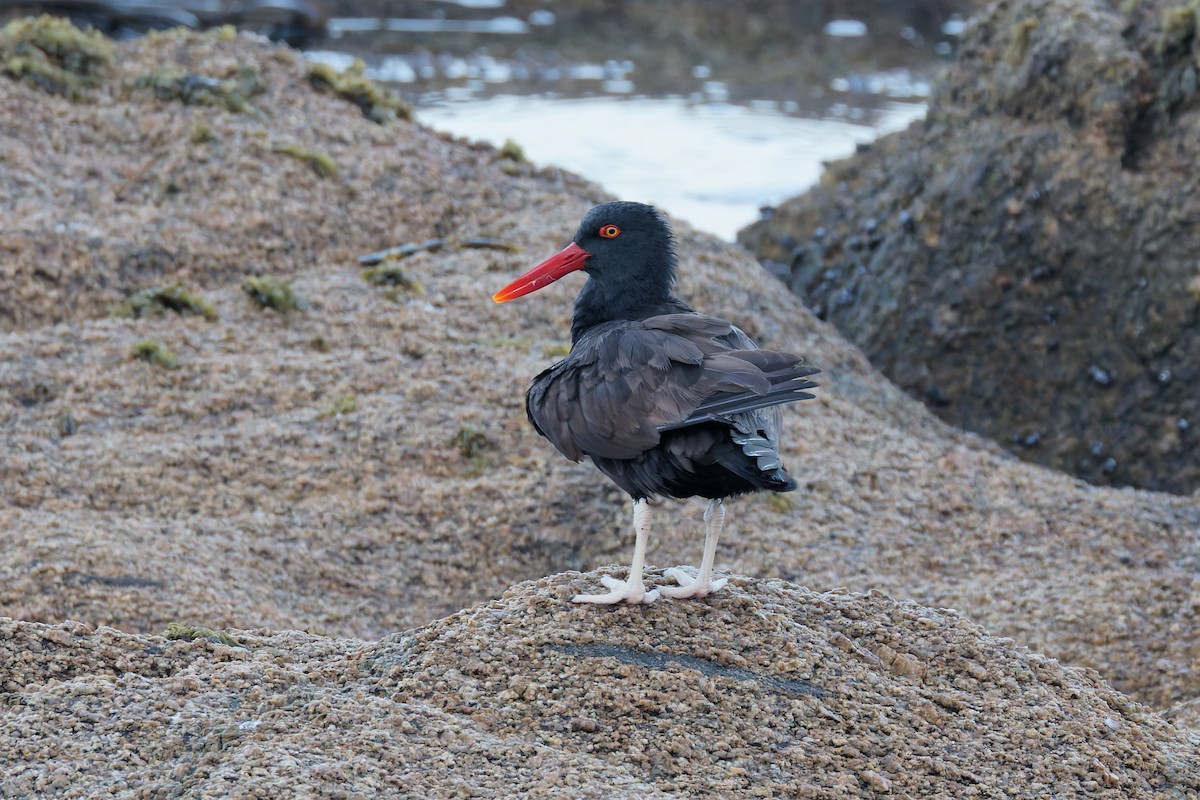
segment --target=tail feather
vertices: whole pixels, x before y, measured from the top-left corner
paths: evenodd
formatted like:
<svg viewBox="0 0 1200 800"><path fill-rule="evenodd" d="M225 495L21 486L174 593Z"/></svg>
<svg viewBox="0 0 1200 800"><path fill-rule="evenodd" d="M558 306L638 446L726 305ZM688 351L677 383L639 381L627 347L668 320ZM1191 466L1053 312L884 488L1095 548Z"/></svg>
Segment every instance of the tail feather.
<svg viewBox="0 0 1200 800"><path fill-rule="evenodd" d="M743 392L734 394L724 393L715 396L699 406L686 418L676 423L658 427L660 433L687 427L705 422L717 422L728 423L731 415L749 412L781 404L813 398L815 396L803 390L817 387L817 383L804 379L804 375L813 374L817 370L810 370L800 375L792 374L774 385L765 393Z"/></svg>

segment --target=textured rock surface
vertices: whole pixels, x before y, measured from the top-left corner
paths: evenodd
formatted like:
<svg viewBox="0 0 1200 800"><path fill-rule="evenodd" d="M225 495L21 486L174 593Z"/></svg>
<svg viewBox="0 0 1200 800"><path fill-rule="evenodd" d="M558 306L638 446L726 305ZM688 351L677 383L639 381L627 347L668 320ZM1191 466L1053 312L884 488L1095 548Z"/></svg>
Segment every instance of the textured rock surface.
<svg viewBox="0 0 1200 800"><path fill-rule="evenodd" d="M1196 192L1200 114L1195 8L1165 2L1123 3L1120 10L1094 0L1022 0L994 4L969 26L956 62L932 101L927 119L830 168L818 189L786 203L739 235L815 310L863 348L884 373L953 424L993 437L1029 460L1059 468L1093 481L1188 493L1200 487L1200 249L1194 228L1200 205Z"/></svg>
<svg viewBox="0 0 1200 800"><path fill-rule="evenodd" d="M562 593L598 584L595 574L555 578L437 624L433 620L488 601L520 581L628 558L628 502L589 466L565 463L525 423L521 391L562 350L575 284L565 281L524 302L495 307L489 294L533 261L559 249L601 191L555 169L497 163L497 154L400 121L380 127L343 99L312 92L294 55L242 38L170 36L119 45L116 73L76 104L0 79L1 297L13 297L0 339L0 615L23 621L0 628L2 723L3 792L88 795L127 779L164 786L162 793L222 794L238 780L268 796L290 779L344 791L409 782L434 797L496 784L530 796L583 775L575 795L698 795L685 782L712 787L810 783L832 798L896 787L897 796L997 794L996 762L1116 796L1188 795L1189 701L1200 695L1196 616L1200 510L1184 497L1096 488L1012 459L979 437L952 432L873 371L862 356L740 252L680 225L681 293L702 309L736 319L763 343L796 349L823 370L820 398L788 412L785 457L802 491L733 502L717 568L827 590L882 591L932 607L949 607L1017 645L993 641L951 613L753 581L715 601L587 612L561 602ZM165 63L224 78L249 67L264 83L249 114L132 92L124 79ZM699 503L658 507L649 574L700 556ZM178 279L212 303L216 316L109 316L129 294ZM446 244L398 262L421 290L364 281L356 255L437 236ZM257 272L291 280L305 307L284 315L251 303L240 286ZM249 649L151 638L172 624L266 630L232 634ZM286 140L331 155L339 169L327 177L267 144ZM1119 691L1178 720L1176 732L1087 673L1065 669L1020 647L1096 671ZM1000 738L946 739L1009 715L1025 724ZM130 355L146 339L175 351L179 368L165 369ZM554 687L591 696L588 714L555 707ZM820 683L835 719L821 714L791 680ZM728 735L688 729L689 708L729 726ZM930 689L964 693L960 709L920 703ZM769 717L780 712L810 732L790 741ZM499 238L524 250L463 247L477 236ZM1027 714L1035 701L1059 716L1039 728ZM1056 758L1033 757L1035 737L1053 737ZM168 256L122 260L149 247ZM660 653L639 663L629 650Z"/></svg>
<svg viewBox="0 0 1200 800"><path fill-rule="evenodd" d="M301 634L233 631L239 646L166 640L83 626L0 622L0 675L5 676L0 741L0 792L21 794L156 796L278 796L319 785L325 794L397 791L428 797L901 797L944 798L1007 795L1018 785L1031 796L1176 799L1200 792L1197 740L1107 686L1099 677L988 636L961 616L875 595L816 593L786 583L744 579L708 603L662 602L649 607L583 608L567 600L597 577L573 573L519 585L498 600L373 644Z"/></svg>

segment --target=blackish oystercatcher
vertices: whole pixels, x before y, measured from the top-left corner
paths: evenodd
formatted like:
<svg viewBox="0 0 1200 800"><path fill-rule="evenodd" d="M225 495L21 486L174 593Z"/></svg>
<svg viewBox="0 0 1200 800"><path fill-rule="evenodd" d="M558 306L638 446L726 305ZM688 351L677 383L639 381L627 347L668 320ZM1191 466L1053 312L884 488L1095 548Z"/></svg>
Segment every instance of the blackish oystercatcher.
<svg viewBox="0 0 1200 800"><path fill-rule="evenodd" d="M653 602L661 592L672 597L704 596L721 588L727 580L712 580L712 567L725 513L722 499L760 490L784 492L797 488L794 480L782 467L778 451L781 404L813 397L804 390L817 386L805 378L818 372L792 353L763 350L729 321L700 314L672 294L677 259L671 229L654 207L634 202L609 202L589 210L570 245L497 292L492 299L501 303L533 292L577 270L589 275L574 305L569 355L534 378L525 403L531 425L566 457L578 462L585 456L634 499L635 549L628 582L603 576L608 593L574 596L575 603ZM659 496L708 498L704 554L695 578L678 567L664 572L679 585L647 590L643 582L643 566L651 522L647 499Z"/></svg>

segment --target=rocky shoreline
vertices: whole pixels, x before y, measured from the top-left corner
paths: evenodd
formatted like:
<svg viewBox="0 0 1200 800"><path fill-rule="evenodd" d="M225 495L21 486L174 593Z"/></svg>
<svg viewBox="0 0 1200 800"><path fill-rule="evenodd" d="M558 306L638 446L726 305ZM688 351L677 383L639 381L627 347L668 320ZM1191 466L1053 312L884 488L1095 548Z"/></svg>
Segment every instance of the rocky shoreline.
<svg viewBox="0 0 1200 800"><path fill-rule="evenodd" d="M812 308L862 348L881 371L949 423L993 438L1021 458L1074 474L1091 482L1189 494L1200 488L1200 371L1200 277L1194 221L1200 211L1195 198L1199 52L1196 9L1167 2L1112 5L1091 0L1005 0L976 15L964 34L958 57L934 95L926 119L829 168L817 189L788 201L738 236Z"/></svg>
<svg viewBox="0 0 1200 800"><path fill-rule="evenodd" d="M562 243L603 190L561 171L368 111L384 99L318 88L295 52L229 32L163 34L120 45L72 100L34 81L0 80L0 498L0 796L348 796L402 792L437 797L1002 796L1018 786L1066 797L1190 797L1200 792L1194 701L1200 645L1194 624L1200 511L1184 497L1100 488L1013 459L982 438L950 430L875 372L858 350L787 294L747 254L679 224L682 295L699 307L747 323L757 340L801 352L824 371L820 398L788 412L785 460L802 489L778 502L756 497L739 502L716 566L735 575L732 590L711 600L596 611L564 602L628 549L626 500L586 466L562 462L527 426L520 401L529 377L562 354L573 286L558 286L516 311L490 303L490 292ZM668 503L657 513L652 572L699 557L699 506ZM440 238L367 277L357 256Z"/></svg>
<svg viewBox="0 0 1200 800"><path fill-rule="evenodd" d="M229 631L229 642L173 641L69 623L54 626L0 622L0 675L7 676L5 718L24 735L4 738L5 752L19 754L26 766L0 778L4 796L277 796L302 791L334 797L394 794L434 797L916 797L1015 796L1175 798L1198 792L1196 740L1112 689L1092 671L1074 669L987 635L960 615L872 595L812 592L783 582L743 579L705 604L670 602L602 610L571 605L567 598L595 580L595 573L562 575L516 586L499 599L373 644L294 632ZM52 735L47 720L87 736Z"/></svg>

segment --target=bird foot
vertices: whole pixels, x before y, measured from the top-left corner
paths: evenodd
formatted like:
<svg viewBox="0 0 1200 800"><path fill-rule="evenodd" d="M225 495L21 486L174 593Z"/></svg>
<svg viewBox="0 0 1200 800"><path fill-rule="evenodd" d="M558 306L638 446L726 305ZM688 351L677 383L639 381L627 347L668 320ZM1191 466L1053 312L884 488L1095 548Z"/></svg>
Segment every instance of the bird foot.
<svg viewBox="0 0 1200 800"><path fill-rule="evenodd" d="M665 570L664 577L672 578L677 582L678 586L660 586L661 593L669 597L678 599L694 597L702 597L718 591L726 585L728 578L713 580L708 576L701 580L694 577L680 568L676 567Z"/></svg>
<svg viewBox="0 0 1200 800"><path fill-rule="evenodd" d="M622 581L607 575L601 576L600 580L611 591L603 594L579 594L572 597L572 602L581 603L604 604L615 604L621 602L628 602L633 604L654 602L659 596L659 589L655 588L647 591L640 574L636 576L632 575L628 581Z"/></svg>

